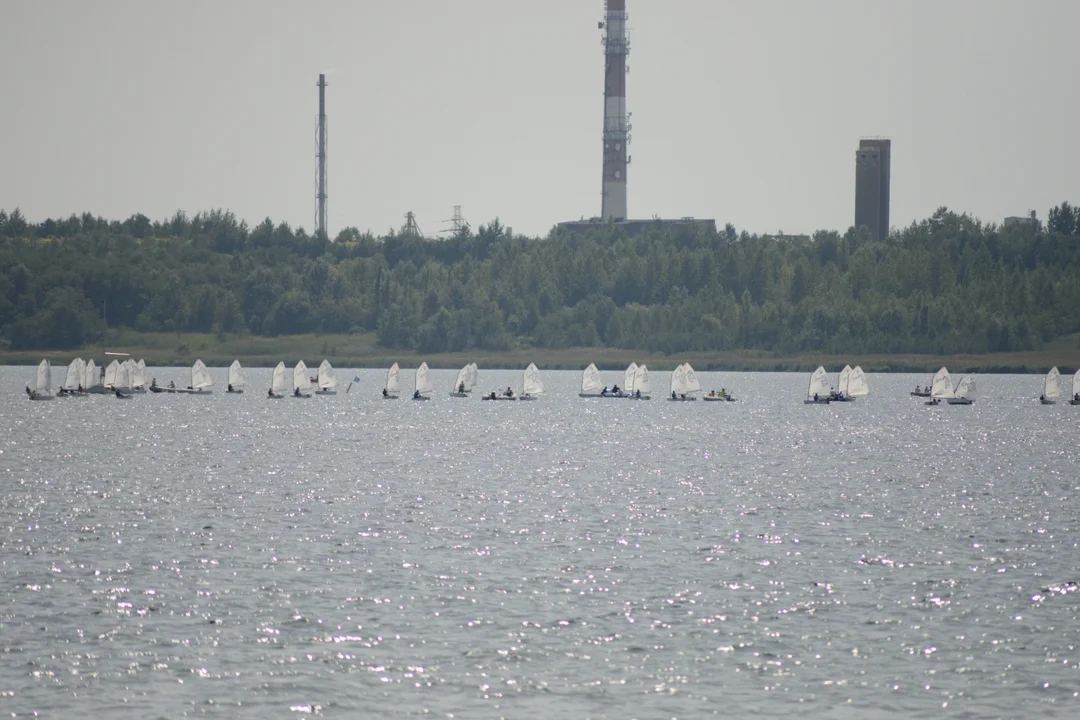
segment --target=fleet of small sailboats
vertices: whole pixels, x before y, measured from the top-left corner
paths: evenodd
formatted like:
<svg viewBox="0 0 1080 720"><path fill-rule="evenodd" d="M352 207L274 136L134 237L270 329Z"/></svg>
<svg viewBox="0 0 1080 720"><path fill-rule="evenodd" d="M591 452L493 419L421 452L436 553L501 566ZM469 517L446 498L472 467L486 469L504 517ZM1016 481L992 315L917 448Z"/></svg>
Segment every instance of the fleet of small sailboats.
<svg viewBox="0 0 1080 720"><path fill-rule="evenodd" d="M191 384L184 388L158 386L156 378L146 386L146 362L128 357L121 361L114 359L103 370L91 359L74 358L67 366L63 381L53 395L50 361L46 358L39 363L33 385L27 385L26 392L32 400L47 400L56 397L85 397L91 393L108 393L121 398L149 389L156 393L211 394L213 382L210 372L200 358L191 366ZM853 401L869 394L869 382L861 367L846 366L837 374L836 389L830 386L826 369L820 365L810 376L805 404L818 404ZM647 365L633 362L623 371L622 385L604 386L595 363L590 363L582 373L580 396L649 399L651 388ZM947 368L942 366L925 389L918 386L910 395L929 398L926 404L972 405L978 392L976 375L965 375L955 386ZM311 397L311 391L319 395L336 394L337 380L331 363L324 358L316 376L309 378L307 366L301 359L292 370L292 397ZM531 362L523 372L521 394L515 394L512 387L482 395L483 400L535 400L546 391L537 365ZM702 388L690 363L683 363L672 372L669 400L695 401ZM473 362L461 367L455 379L451 397L466 397L475 388L479 367ZM1063 396L1060 373L1056 366L1044 376L1040 404L1053 405ZM413 399L427 400L434 390L428 365L424 361L415 373ZM290 395L286 365L280 361L273 371L268 397L276 399ZM228 393L242 394L246 385L246 377L238 359L228 367ZM397 399L400 389L400 367L395 363L388 369L383 398ZM1080 405L1080 369L1073 374L1069 405ZM701 396L707 401L734 401L732 395L724 389Z"/></svg>

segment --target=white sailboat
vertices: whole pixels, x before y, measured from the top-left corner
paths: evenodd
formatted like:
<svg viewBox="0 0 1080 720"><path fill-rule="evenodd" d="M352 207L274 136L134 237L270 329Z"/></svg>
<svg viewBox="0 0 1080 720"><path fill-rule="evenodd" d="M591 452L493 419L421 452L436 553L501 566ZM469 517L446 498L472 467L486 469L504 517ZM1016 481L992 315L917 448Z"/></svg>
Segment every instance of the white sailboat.
<svg viewBox="0 0 1080 720"><path fill-rule="evenodd" d="M622 387L622 394L625 396L629 396L633 394L634 383L638 366L636 362L632 362L627 368L624 374L624 381Z"/></svg>
<svg viewBox="0 0 1080 720"><path fill-rule="evenodd" d="M213 380L207 368L201 359L196 359L191 368L191 382L189 386L183 389L175 388L169 388L168 391L174 391L178 393L201 395L207 395L212 393Z"/></svg>
<svg viewBox="0 0 1080 720"><path fill-rule="evenodd" d="M466 391L471 392L475 387L478 377L478 365L473 361L468 367L469 367L468 377L466 379Z"/></svg>
<svg viewBox="0 0 1080 720"><path fill-rule="evenodd" d="M303 360L299 360L294 368L293 373L293 397L300 398L310 398L311 394L308 394L312 387L307 367Z"/></svg>
<svg viewBox="0 0 1080 720"><path fill-rule="evenodd" d="M138 362L134 362L131 366L131 391L141 393L145 392L147 387L146 376L146 364L144 359L140 359Z"/></svg>
<svg viewBox="0 0 1080 720"><path fill-rule="evenodd" d="M627 386L626 391L626 397L633 399L642 399L646 400L650 399L651 387L647 365L643 364L636 367L632 384Z"/></svg>
<svg viewBox="0 0 1080 720"><path fill-rule="evenodd" d="M130 396L131 392L131 373L133 362L129 360L119 364L116 370L112 386L113 391L116 397L121 398Z"/></svg>
<svg viewBox="0 0 1080 720"><path fill-rule="evenodd" d="M238 394L243 394L246 383L246 379L241 364L238 359L234 359L228 370L228 380L227 393Z"/></svg>
<svg viewBox="0 0 1080 720"><path fill-rule="evenodd" d="M1060 374L1058 369L1055 365L1047 374L1044 380L1044 389L1042 394L1039 399L1041 404L1046 405L1054 405L1060 396L1059 379Z"/></svg>
<svg viewBox="0 0 1080 720"><path fill-rule="evenodd" d="M947 403L951 405L972 405L975 399L976 389L976 382L974 376L970 375L965 375L957 385L954 391L953 396L947 399Z"/></svg>
<svg viewBox="0 0 1080 720"><path fill-rule="evenodd" d="M677 368L672 374L670 390L671 390L670 400L683 401L693 401L697 399L694 393L700 392L701 388L695 372L689 363L684 363Z"/></svg>
<svg viewBox="0 0 1080 720"><path fill-rule="evenodd" d="M852 372L851 365L845 365L841 372L839 373L835 390L831 390L830 401L848 401L847 389L849 378Z"/></svg>
<svg viewBox="0 0 1080 720"><path fill-rule="evenodd" d="M520 396L520 400L536 400L539 395L543 394L544 390L544 385L539 371L535 364L530 363L523 373L523 381L522 392Z"/></svg>
<svg viewBox="0 0 1080 720"><path fill-rule="evenodd" d="M860 366L856 366L849 375L847 387L844 392L846 397L852 400L859 397L866 397L869 393L869 388L865 373Z"/></svg>
<svg viewBox="0 0 1080 720"><path fill-rule="evenodd" d="M1072 386L1072 396L1070 400L1070 405L1080 405L1080 370L1077 370L1073 377Z"/></svg>
<svg viewBox="0 0 1080 720"><path fill-rule="evenodd" d="M591 363L586 367L582 374L581 385L579 397L589 398L590 397L600 397L603 387L598 369L596 368L595 364Z"/></svg>
<svg viewBox="0 0 1080 720"><path fill-rule="evenodd" d="M27 386L26 392L30 400L37 401L51 400L53 397L51 390L51 365L48 359L44 359L37 365L34 387Z"/></svg>
<svg viewBox="0 0 1080 720"><path fill-rule="evenodd" d="M85 362L80 358L75 358L68 366L66 377L64 382L57 394L58 397L86 397L83 384L85 377Z"/></svg>
<svg viewBox="0 0 1080 720"><path fill-rule="evenodd" d="M84 374L83 385L84 390L88 393L98 394L106 392L101 382L101 373L92 358L87 361Z"/></svg>
<svg viewBox="0 0 1080 720"><path fill-rule="evenodd" d="M931 386L930 400L925 403L928 405L938 405L942 399L947 400L954 397L954 393L951 378L946 367L943 367L934 375Z"/></svg>
<svg viewBox="0 0 1080 720"><path fill-rule="evenodd" d="M426 400L430 399L428 396L434 389L429 377L429 369L427 363L423 362L417 370L414 377L414 387L413 400Z"/></svg>
<svg viewBox="0 0 1080 720"><path fill-rule="evenodd" d="M279 362L272 372L272 380L270 389L268 392L268 398L273 399L282 399L288 392L287 370L284 362Z"/></svg>
<svg viewBox="0 0 1080 720"><path fill-rule="evenodd" d="M388 370L385 385L382 393L383 399L398 399L399 395L399 365L395 362Z"/></svg>
<svg viewBox="0 0 1080 720"><path fill-rule="evenodd" d="M114 389L117 372L119 368L120 362L114 359L109 364L105 369L103 386L107 392L111 392Z"/></svg>
<svg viewBox="0 0 1080 720"><path fill-rule="evenodd" d="M830 401L831 389L828 383L828 376L826 371L823 366L820 366L811 374L808 386L807 397L804 401L804 404L829 404Z"/></svg>
<svg viewBox="0 0 1080 720"><path fill-rule="evenodd" d="M332 395L336 394L337 380L332 366L328 360L324 359L319 366L317 376L318 388L314 393L318 395Z"/></svg>
<svg viewBox="0 0 1080 720"><path fill-rule="evenodd" d="M453 388L449 394L451 397L466 398L471 389L469 382L470 375L473 365L470 363L461 368L458 373L454 383Z"/></svg>

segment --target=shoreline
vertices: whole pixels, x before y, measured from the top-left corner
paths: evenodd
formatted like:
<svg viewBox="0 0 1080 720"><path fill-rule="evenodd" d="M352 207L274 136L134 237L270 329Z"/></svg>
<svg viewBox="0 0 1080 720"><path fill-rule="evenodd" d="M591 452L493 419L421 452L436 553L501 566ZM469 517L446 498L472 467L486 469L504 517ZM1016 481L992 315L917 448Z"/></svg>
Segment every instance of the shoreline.
<svg viewBox="0 0 1080 720"><path fill-rule="evenodd" d="M859 354L841 355L804 353L783 356L764 351L739 350L710 352L696 351L671 355L616 348L582 347L559 349L533 348L505 351L474 351L426 354L377 347L373 334L339 335L302 335L271 337L160 333L140 333L122 330L110 331L104 346L100 343L74 350L0 351L0 365L34 366L45 356L56 368L76 357L93 357L96 363L107 357L105 351L129 354L160 367L191 365L198 356L210 367L226 367L236 358L246 367L269 368L284 360L288 366L300 359L317 362L326 357L336 368L383 369L396 362L403 367L416 366L426 361L432 369L456 369L474 360L484 369L522 369L532 361L542 370L580 370L592 362L601 370L621 370L632 362L647 364L653 371L670 371L683 362L690 362L697 371L758 372L810 372L819 365L837 369L846 364L861 365L867 373L932 373L944 365L954 372L1009 373L1029 374L1044 373L1052 366L1061 367L1064 374L1080 367L1080 347L1074 337L1064 337L1042 350L1006 353L938 355L925 354Z"/></svg>

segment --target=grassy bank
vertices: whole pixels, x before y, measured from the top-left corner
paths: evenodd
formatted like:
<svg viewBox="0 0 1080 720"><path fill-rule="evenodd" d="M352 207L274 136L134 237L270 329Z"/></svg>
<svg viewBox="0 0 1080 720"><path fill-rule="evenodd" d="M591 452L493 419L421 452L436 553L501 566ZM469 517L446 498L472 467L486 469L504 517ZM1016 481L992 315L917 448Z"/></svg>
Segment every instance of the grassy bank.
<svg viewBox="0 0 1080 720"><path fill-rule="evenodd" d="M212 367L227 365L237 358L247 367L271 367L284 360L288 366L303 358L310 366L326 358L339 367L386 367L396 361L406 368L426 361L432 368L457 368L472 360L487 368L519 368L533 361L542 369L581 369L591 362L603 369L623 369L632 361L647 364L653 370L669 370L688 360L697 370L760 371L810 371L822 364L831 369L857 363L869 372L934 372L944 364L954 372L1042 372L1055 365L1069 371L1080 367L1080 343L1077 336L1066 336L1039 351L975 355L829 355L809 353L783 356L761 351L690 352L671 356L608 348L526 349L504 352L477 351L426 355L377 347L374 334L304 335L270 337L238 336L185 333L142 333L126 330L110 330L105 341L76 351L0 351L0 364L34 365L46 356L56 365L67 364L73 356L92 357L101 364L106 352L126 352L155 366L189 366L197 356Z"/></svg>

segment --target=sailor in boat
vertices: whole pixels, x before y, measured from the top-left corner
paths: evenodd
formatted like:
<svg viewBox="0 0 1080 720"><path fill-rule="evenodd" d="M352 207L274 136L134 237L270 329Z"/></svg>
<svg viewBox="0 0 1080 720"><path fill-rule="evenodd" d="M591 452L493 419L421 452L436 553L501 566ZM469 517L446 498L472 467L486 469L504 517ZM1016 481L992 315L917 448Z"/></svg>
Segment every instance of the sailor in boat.
<svg viewBox="0 0 1080 720"><path fill-rule="evenodd" d="M460 394L464 394L465 392L465 387L464 382L461 382L458 387L458 393Z"/></svg>
<svg viewBox="0 0 1080 720"><path fill-rule="evenodd" d="M813 397L814 402L818 402L819 401L819 397L818 393L815 393Z"/></svg>
<svg viewBox="0 0 1080 720"><path fill-rule="evenodd" d="M384 398L389 396L388 390L385 387L382 391L382 394Z"/></svg>
<svg viewBox="0 0 1080 720"><path fill-rule="evenodd" d="M114 388L114 392L115 396L119 398L123 396L119 388Z"/></svg>
<svg viewBox="0 0 1080 720"><path fill-rule="evenodd" d="M641 399L641 392L639 388L637 391L636 389L635 395L636 399Z"/></svg>
<svg viewBox="0 0 1080 720"><path fill-rule="evenodd" d="M170 381L169 385L169 389L175 389L175 385L173 381Z"/></svg>
<svg viewBox="0 0 1080 720"><path fill-rule="evenodd" d="M490 400L495 400L496 398L496 393L493 391L491 391L488 397L489 397Z"/></svg>
<svg viewBox="0 0 1080 720"><path fill-rule="evenodd" d="M227 389L228 392L233 392L233 385L230 383L229 382Z"/></svg>
<svg viewBox="0 0 1080 720"><path fill-rule="evenodd" d="M1080 393L1075 393L1074 396L1074 400L1078 402L1080 402Z"/></svg>
<svg viewBox="0 0 1080 720"><path fill-rule="evenodd" d="M268 391L268 397L273 398L274 396L273 388L270 388Z"/></svg>
<svg viewBox="0 0 1080 720"><path fill-rule="evenodd" d="M296 397L300 397L301 395L300 389L299 388L295 388L294 391L294 396Z"/></svg>
<svg viewBox="0 0 1080 720"><path fill-rule="evenodd" d="M724 399L727 399L728 396L725 388L722 388L718 396Z"/></svg>
<svg viewBox="0 0 1080 720"><path fill-rule="evenodd" d="M671 391L671 399L676 400L678 399L676 392L674 391L675 390Z"/></svg>
<svg viewBox="0 0 1080 720"><path fill-rule="evenodd" d="M600 394L602 396L606 396L608 392L608 388L605 386L604 386Z"/></svg>
<svg viewBox="0 0 1080 720"><path fill-rule="evenodd" d="M152 379L151 386L152 388L156 388L157 387L156 378L157 377L153 378Z"/></svg>
<svg viewBox="0 0 1080 720"><path fill-rule="evenodd" d="M620 394L620 390L618 386L614 385L611 392L615 395L619 395Z"/></svg>
<svg viewBox="0 0 1080 720"><path fill-rule="evenodd" d="M514 396L514 394L511 387L509 385L506 390L503 394L504 396L509 398Z"/></svg>
<svg viewBox="0 0 1080 720"><path fill-rule="evenodd" d="M419 390L415 390L414 392L413 399L418 399L420 398L420 394Z"/></svg>
<svg viewBox="0 0 1080 720"><path fill-rule="evenodd" d="M1042 402L1045 402L1046 399L1044 394L1041 394L1039 399L1041 403Z"/></svg>

